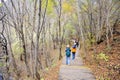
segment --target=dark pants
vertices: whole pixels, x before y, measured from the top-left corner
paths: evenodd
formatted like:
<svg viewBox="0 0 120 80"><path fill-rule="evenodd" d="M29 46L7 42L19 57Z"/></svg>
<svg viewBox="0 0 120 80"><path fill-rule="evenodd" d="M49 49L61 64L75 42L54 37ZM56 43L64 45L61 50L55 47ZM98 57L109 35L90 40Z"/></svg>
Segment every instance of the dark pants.
<svg viewBox="0 0 120 80"><path fill-rule="evenodd" d="M75 52L72 52L72 60L76 59L75 58Z"/></svg>

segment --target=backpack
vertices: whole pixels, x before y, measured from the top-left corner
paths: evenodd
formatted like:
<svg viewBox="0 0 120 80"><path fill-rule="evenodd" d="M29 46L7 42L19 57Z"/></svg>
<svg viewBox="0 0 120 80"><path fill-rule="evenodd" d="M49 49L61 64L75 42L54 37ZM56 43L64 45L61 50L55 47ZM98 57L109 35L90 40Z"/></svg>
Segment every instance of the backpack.
<svg viewBox="0 0 120 80"><path fill-rule="evenodd" d="M70 48L66 48L66 56L69 57L70 57L71 53L70 55L71 51Z"/></svg>

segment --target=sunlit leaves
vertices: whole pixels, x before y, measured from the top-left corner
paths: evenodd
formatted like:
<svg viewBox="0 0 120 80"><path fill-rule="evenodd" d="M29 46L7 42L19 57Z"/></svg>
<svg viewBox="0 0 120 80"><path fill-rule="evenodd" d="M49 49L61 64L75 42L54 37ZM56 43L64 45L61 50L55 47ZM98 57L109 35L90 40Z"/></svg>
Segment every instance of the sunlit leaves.
<svg viewBox="0 0 120 80"><path fill-rule="evenodd" d="M47 5L47 14L49 14L53 13L54 9L54 2L53 1L55 0L48 0L48 5L46 2L46 0L43 0L42 3L42 8L45 8L46 7L46 3Z"/></svg>
<svg viewBox="0 0 120 80"><path fill-rule="evenodd" d="M0 7L4 6L2 5L4 4L0 3Z"/></svg>
<svg viewBox="0 0 120 80"><path fill-rule="evenodd" d="M87 11L88 6L87 5L83 5L81 6L82 10L83 11Z"/></svg>
<svg viewBox="0 0 120 80"><path fill-rule="evenodd" d="M71 23L67 23L69 24L66 24L66 29L68 29L73 32L75 31L74 28Z"/></svg>
<svg viewBox="0 0 120 80"><path fill-rule="evenodd" d="M39 79L42 80L44 80L44 78Z"/></svg>
<svg viewBox="0 0 120 80"><path fill-rule="evenodd" d="M44 69L47 71L50 69L48 67Z"/></svg>
<svg viewBox="0 0 120 80"><path fill-rule="evenodd" d="M15 41L12 45L12 49L16 57L18 57L18 54L19 56L22 52L23 54L23 49L20 45L20 41Z"/></svg>
<svg viewBox="0 0 120 80"><path fill-rule="evenodd" d="M49 14L53 12L53 5L54 5L52 1L53 0L48 0L48 6L47 13Z"/></svg>
<svg viewBox="0 0 120 80"><path fill-rule="evenodd" d="M63 12L68 13L68 12L72 12L73 11L73 7L67 2L66 1L62 3L64 4L62 6Z"/></svg>
<svg viewBox="0 0 120 80"><path fill-rule="evenodd" d="M0 67L3 67L4 65L1 61L0 63Z"/></svg>
<svg viewBox="0 0 120 80"><path fill-rule="evenodd" d="M102 52L96 56L98 57L96 58L107 61L109 60L109 57L105 54Z"/></svg>
<svg viewBox="0 0 120 80"><path fill-rule="evenodd" d="M68 37L74 35L75 35L76 31L72 25L71 23L67 23L65 26L66 32L65 33L66 37Z"/></svg>

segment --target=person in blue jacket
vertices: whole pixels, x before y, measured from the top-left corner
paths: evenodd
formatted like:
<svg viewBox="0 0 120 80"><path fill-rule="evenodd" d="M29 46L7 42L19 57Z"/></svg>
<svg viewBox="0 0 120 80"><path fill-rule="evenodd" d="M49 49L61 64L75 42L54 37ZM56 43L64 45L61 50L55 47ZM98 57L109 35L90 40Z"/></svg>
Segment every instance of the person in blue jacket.
<svg viewBox="0 0 120 80"><path fill-rule="evenodd" d="M71 50L69 45L68 44L65 51L66 53L66 65L70 65L70 62Z"/></svg>

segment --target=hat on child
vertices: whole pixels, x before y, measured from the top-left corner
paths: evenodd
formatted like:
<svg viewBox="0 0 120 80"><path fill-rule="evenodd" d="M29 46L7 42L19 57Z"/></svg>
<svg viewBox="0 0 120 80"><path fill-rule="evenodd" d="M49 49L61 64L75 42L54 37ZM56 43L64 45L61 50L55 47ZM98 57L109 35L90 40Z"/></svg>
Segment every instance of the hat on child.
<svg viewBox="0 0 120 80"><path fill-rule="evenodd" d="M70 47L68 44L67 47Z"/></svg>

